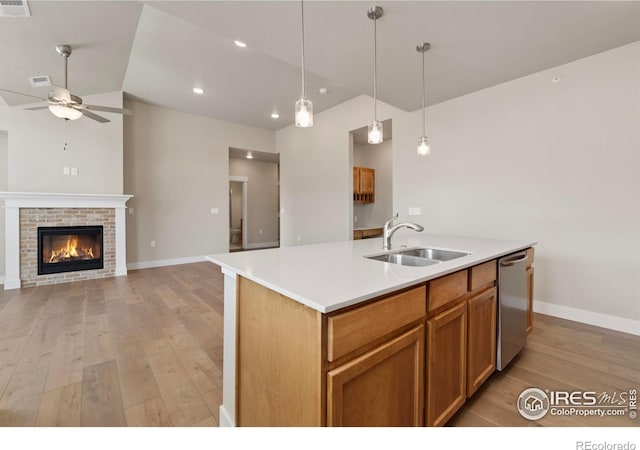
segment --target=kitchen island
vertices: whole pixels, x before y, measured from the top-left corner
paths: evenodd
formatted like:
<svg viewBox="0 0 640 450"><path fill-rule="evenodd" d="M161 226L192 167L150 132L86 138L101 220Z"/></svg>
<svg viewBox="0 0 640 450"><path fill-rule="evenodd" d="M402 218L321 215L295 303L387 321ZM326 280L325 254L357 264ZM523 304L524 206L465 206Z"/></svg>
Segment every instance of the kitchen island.
<svg viewBox="0 0 640 450"><path fill-rule="evenodd" d="M208 260L221 266L225 276L223 394L220 416L220 425L292 426L353 425L443 425L495 369L495 346L496 258L518 251L531 248L535 242L494 240L422 234L394 236L393 248L434 248L469 253L465 256L423 267L412 267L372 260L365 257L382 253L382 239L349 241L209 256ZM355 400L367 398L372 404L360 404Z"/></svg>

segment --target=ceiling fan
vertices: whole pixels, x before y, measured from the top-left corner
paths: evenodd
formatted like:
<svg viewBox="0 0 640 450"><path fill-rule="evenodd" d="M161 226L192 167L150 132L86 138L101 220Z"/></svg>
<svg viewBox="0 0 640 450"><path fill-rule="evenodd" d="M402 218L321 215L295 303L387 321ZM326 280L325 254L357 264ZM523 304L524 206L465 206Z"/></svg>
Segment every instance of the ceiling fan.
<svg viewBox="0 0 640 450"><path fill-rule="evenodd" d="M55 49L57 53L64 57L64 88L59 86L53 85L53 90L49 92L47 99L31 95L0 88L1 91L27 96L48 102L48 105L24 108L26 110L35 110L48 109L57 117L67 120L76 120L83 116L94 120L101 123L107 123L111 120L91 112L96 111L123 114L129 115L132 114L132 110L111 107L83 104L82 99L78 96L72 94L67 87L67 73L68 57L72 54L72 49L70 45L57 45Z"/></svg>

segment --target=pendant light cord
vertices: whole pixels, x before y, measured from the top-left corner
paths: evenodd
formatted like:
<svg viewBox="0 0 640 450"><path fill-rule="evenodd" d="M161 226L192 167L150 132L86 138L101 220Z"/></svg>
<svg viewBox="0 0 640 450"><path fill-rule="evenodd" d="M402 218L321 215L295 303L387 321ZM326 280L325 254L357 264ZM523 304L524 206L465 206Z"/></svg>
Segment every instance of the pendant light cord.
<svg viewBox="0 0 640 450"><path fill-rule="evenodd" d="M422 114L423 118L422 125L422 132L423 130L422 137L427 136L425 131L426 127L426 112L425 107L426 99L425 101L426 96L425 91L425 51L422 51Z"/></svg>
<svg viewBox="0 0 640 450"><path fill-rule="evenodd" d="M377 18L375 15L373 20L374 24L374 87L373 91L374 97L374 121L377 121L377 63Z"/></svg>
<svg viewBox="0 0 640 450"><path fill-rule="evenodd" d="M302 53L302 63L301 67L302 77L302 98L306 97L305 96L305 68L304 37L305 33L304 32L304 0L301 0L301 31Z"/></svg>

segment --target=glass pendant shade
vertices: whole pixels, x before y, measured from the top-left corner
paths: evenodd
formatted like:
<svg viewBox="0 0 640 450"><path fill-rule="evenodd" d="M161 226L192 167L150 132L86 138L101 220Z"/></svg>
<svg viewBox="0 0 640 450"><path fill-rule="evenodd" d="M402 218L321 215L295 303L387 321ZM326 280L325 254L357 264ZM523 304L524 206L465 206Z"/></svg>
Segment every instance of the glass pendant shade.
<svg viewBox="0 0 640 450"><path fill-rule="evenodd" d="M420 156L425 156L430 155L430 144L427 137L423 136L423 137L419 138L418 142L417 153Z"/></svg>
<svg viewBox="0 0 640 450"><path fill-rule="evenodd" d="M300 127L312 127L314 122L313 117L313 104L310 98L302 97L296 101L295 106L295 126Z"/></svg>
<svg viewBox="0 0 640 450"><path fill-rule="evenodd" d="M369 124L368 129L368 144L378 144L383 142L383 127L381 122L374 120Z"/></svg>
<svg viewBox="0 0 640 450"><path fill-rule="evenodd" d="M66 106L60 105L54 104L56 105L49 105L48 109L57 117L69 120L75 120L80 118L83 114L82 112L73 108Z"/></svg>

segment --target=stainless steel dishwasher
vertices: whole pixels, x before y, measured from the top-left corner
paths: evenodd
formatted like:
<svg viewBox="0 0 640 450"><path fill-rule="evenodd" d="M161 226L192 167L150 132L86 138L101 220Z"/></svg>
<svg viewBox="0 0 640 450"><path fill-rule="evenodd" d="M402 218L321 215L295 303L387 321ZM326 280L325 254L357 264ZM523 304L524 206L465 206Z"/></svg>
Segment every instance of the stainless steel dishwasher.
<svg viewBox="0 0 640 450"><path fill-rule="evenodd" d="M527 300L526 277L526 251L522 251L498 259L498 289L497 334L497 354L496 366L497 370L503 370L526 344L527 336L526 330L527 326Z"/></svg>

